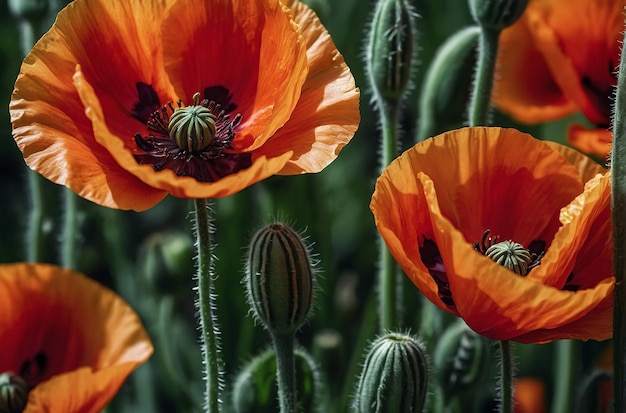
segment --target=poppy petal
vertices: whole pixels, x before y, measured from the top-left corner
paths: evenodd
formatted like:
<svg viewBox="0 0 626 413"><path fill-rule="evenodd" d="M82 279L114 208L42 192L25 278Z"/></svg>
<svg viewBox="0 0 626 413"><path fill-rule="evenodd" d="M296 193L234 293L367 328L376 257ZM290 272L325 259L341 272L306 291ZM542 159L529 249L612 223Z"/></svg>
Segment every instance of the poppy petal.
<svg viewBox="0 0 626 413"><path fill-rule="evenodd" d="M579 150L585 153L602 157L606 157L610 153L612 142L612 132L607 129L598 128L594 129L589 129L577 124L569 126L567 137L568 143Z"/></svg>
<svg viewBox="0 0 626 413"><path fill-rule="evenodd" d="M518 121L530 124L535 124L562 118L577 112L577 107L574 101L565 96L553 78L551 71L540 50L534 45L532 35L530 31L528 18L524 15L515 25L503 30L500 40L493 93L493 103L501 111L510 115Z"/></svg>
<svg viewBox="0 0 626 413"><path fill-rule="evenodd" d="M607 170L607 168L601 165L590 157L583 154L577 150L555 142L547 140L543 142L557 152L564 156L568 161L571 164L577 168L582 178L584 184L599 174L604 174ZM588 153L588 152L582 151Z"/></svg>
<svg viewBox="0 0 626 413"><path fill-rule="evenodd" d="M23 375L34 387L29 396L29 404L26 411L98 411L107 404L129 374L152 354L153 349L149 339L136 313L119 297L110 290L78 273L47 264L21 264L0 265L0 312L4 315L0 320L0 340L3 344L3 350L0 356L0 371L10 371ZM66 403L73 409L55 409L50 406L60 406ZM73 396L59 398L59 393Z"/></svg>
<svg viewBox="0 0 626 413"><path fill-rule="evenodd" d="M165 67L176 90L183 99L190 99L194 93L211 86L223 86L233 94L233 102L237 104L237 111L243 118L232 146L236 151L251 151L259 147L279 128L288 120L297 102L308 71L305 43L295 23L279 0L223 0L201 1L179 0L172 6L168 17L163 24L163 40Z"/></svg>
<svg viewBox="0 0 626 413"><path fill-rule="evenodd" d="M16 83L10 106L14 137L29 166L54 182L68 187L83 197L104 206L125 209L147 209L163 199L165 192L150 187L120 168L108 152L95 142L90 122L83 112L79 97L72 82L77 62L83 64L96 88L111 96L108 105L112 107L132 107L128 99L136 98L135 79L158 83L165 79L154 69L157 65L148 59L154 52L155 29L158 15L163 13L168 1L140 1L127 3L92 0L76 0L60 12L56 22L48 33L44 35L25 59ZM116 53L93 53L93 51L111 49L113 43ZM130 73L133 80L130 84L126 78ZM135 194L130 200L128 193Z"/></svg>
<svg viewBox="0 0 626 413"><path fill-rule="evenodd" d="M213 198L224 197L235 193L278 172L290 158L293 152L282 153L270 159L264 156L253 157L251 166L213 182L201 182L192 177L186 176L177 176L173 170L165 169L157 172L151 165L140 165L135 159L132 153L121 140L110 131L104 117L100 102L92 87L86 80L78 67L74 80L76 87L85 106L85 112L91 121L97 141L105 147L122 167L151 187L159 189L179 198Z"/></svg>
<svg viewBox="0 0 626 413"><path fill-rule="evenodd" d="M288 122L268 141L259 149L261 153L269 155L283 153L289 150L295 151L292 158L279 173L286 175L315 172L319 172L335 159L339 152L350 140L354 134L360 121L359 106L360 91L355 87L354 79L343 58L336 48L331 38L314 11L299 1L293 1L290 6L295 20L299 25L306 42L309 72L299 100Z"/></svg>

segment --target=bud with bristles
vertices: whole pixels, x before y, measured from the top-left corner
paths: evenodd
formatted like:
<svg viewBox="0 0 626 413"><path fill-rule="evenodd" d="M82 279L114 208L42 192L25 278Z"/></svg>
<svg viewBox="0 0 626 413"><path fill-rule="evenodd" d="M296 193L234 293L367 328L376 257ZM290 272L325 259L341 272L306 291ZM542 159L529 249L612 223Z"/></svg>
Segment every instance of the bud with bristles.
<svg viewBox="0 0 626 413"><path fill-rule="evenodd" d="M528 0L470 0L469 3L471 13L476 23L487 29L496 30L501 30L512 25L521 17L527 5Z"/></svg>
<svg viewBox="0 0 626 413"><path fill-rule="evenodd" d="M436 345L433 361L438 381L444 393L444 399L449 400L455 395L461 394L475 388L483 381L490 366L489 356L490 352L487 340L470 329L461 319L447 328L441 336Z"/></svg>
<svg viewBox="0 0 626 413"><path fill-rule="evenodd" d="M414 18L415 14L405 0L379 0L371 26L369 41L367 48L367 68L369 73L370 81L376 95L383 99L390 100L397 100L401 99L409 84L413 62L415 35Z"/></svg>
<svg viewBox="0 0 626 413"><path fill-rule="evenodd" d="M408 335L396 333L389 333L375 341L368 352L359 381L355 399L355 408L358 413L383 413L387 412L402 413L414 413L422 411L427 393L428 373L428 366L421 346L417 340Z"/></svg>
<svg viewBox="0 0 626 413"><path fill-rule="evenodd" d="M314 269L308 249L301 237L292 229L284 223L275 222L260 229L253 237L250 244L246 268L246 284L249 302L254 314L266 327L270 332L281 334L295 332L305 321L312 307L314 280Z"/></svg>

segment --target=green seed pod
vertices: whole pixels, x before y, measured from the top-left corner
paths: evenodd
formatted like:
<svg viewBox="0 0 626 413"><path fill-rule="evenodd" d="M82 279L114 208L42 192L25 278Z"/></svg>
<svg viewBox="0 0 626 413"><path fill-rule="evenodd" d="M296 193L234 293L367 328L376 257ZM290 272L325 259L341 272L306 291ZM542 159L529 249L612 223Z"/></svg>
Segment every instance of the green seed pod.
<svg viewBox="0 0 626 413"><path fill-rule="evenodd" d="M269 349L246 364L237 376L232 389L231 398L234 413L274 413L279 411L277 382L276 377L276 359L274 350ZM321 412L326 411L324 402L325 398L320 371L313 358L300 347L294 351L297 382L297 391L299 403L298 411L309 412Z"/></svg>
<svg viewBox="0 0 626 413"><path fill-rule="evenodd" d="M416 29L414 23L415 14L405 0L380 0L377 5L370 30L369 41L367 48L366 64L371 84L376 95L383 99L395 101L400 100L407 89L411 77Z"/></svg>
<svg viewBox="0 0 626 413"><path fill-rule="evenodd" d="M533 260L531 253L518 243L510 241L502 241L491 246L486 250L485 255L497 263L521 276L526 276L528 272L528 269Z"/></svg>
<svg viewBox="0 0 626 413"><path fill-rule="evenodd" d="M473 389L484 380L485 374L489 369L489 346L486 339L472 331L462 320L458 320L444 331L436 345L433 361L438 381L443 391L445 400L450 400L452 396L464 393Z"/></svg>
<svg viewBox="0 0 626 413"><path fill-rule="evenodd" d="M266 327L271 333L282 334L295 332L302 324L308 315L312 306L313 296L314 268L308 250L301 237L292 229L284 223L276 222L263 227L251 239L246 266L246 283L249 303L255 315Z"/></svg>
<svg viewBox="0 0 626 413"><path fill-rule="evenodd" d="M469 0L470 10L475 22L487 29L494 30L501 30L512 25L521 17L527 5L528 0Z"/></svg>
<svg viewBox="0 0 626 413"><path fill-rule="evenodd" d="M216 132L216 116L206 107L200 104L199 99L201 94L197 93L193 95L194 105L176 109L169 119L168 130L171 138L179 148L192 152L198 151L207 147L214 139Z"/></svg>
<svg viewBox="0 0 626 413"><path fill-rule="evenodd" d="M2 373L0 376L0 413L21 413L27 405L28 397L29 387L25 380L18 376L10 373Z"/></svg>
<svg viewBox="0 0 626 413"><path fill-rule="evenodd" d="M421 412L426 398L428 378L428 366L420 344L417 340L410 336L397 333L389 333L375 341L368 352L359 381L354 403L357 413L379 413L392 412L396 413Z"/></svg>

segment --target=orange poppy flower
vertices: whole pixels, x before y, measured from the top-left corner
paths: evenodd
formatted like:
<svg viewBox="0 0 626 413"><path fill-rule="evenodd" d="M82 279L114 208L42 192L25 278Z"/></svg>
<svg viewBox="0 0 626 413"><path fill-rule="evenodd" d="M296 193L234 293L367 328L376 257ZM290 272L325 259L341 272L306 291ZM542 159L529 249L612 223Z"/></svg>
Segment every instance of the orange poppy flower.
<svg viewBox="0 0 626 413"><path fill-rule="evenodd" d="M0 355L0 381L19 382L14 394L29 390L25 413L46 412L99 412L108 404L129 374L152 354L153 347L136 313L119 297L94 281L70 270L46 264L20 264L0 265L0 341L2 348Z"/></svg>
<svg viewBox="0 0 626 413"><path fill-rule="evenodd" d="M626 5L626 0L577 0L564 2L559 0L531 0L522 18L512 26L502 32L493 99L495 106L519 121L531 124L556 120L580 111L598 128L570 138L571 143L582 150L605 156L610 149L606 142L611 116L613 90L616 84L616 71L619 63L620 43L624 26L623 10ZM581 132L579 127L569 133ZM581 142L581 138L592 142Z"/></svg>
<svg viewBox="0 0 626 413"><path fill-rule="evenodd" d="M296 0L165 0L161 1L77 0L60 12L54 25L24 60L10 103L14 137L28 165L52 181L67 186L84 198L111 208L143 210L155 205L168 194L183 198L210 198L227 196L272 175L318 172L332 161L353 136L359 121L359 92L350 71L314 11Z"/></svg>
<svg viewBox="0 0 626 413"><path fill-rule="evenodd" d="M544 413L546 410L546 391L544 383L538 379L530 377L526 377L522 378L514 379L513 385L514 387L514 400L515 402L514 413Z"/></svg>
<svg viewBox="0 0 626 413"><path fill-rule="evenodd" d="M474 331L490 338L525 342L546 342L564 338L604 340L612 336L612 293L614 286L611 242L609 176L601 167L572 149L553 143L545 143L513 129L487 128L467 128L445 133L416 145L390 164L379 178L370 205L379 231L390 251L412 281L426 297L443 310L463 318ZM509 240L524 252L517 273L487 257L491 245L506 246Z"/></svg>

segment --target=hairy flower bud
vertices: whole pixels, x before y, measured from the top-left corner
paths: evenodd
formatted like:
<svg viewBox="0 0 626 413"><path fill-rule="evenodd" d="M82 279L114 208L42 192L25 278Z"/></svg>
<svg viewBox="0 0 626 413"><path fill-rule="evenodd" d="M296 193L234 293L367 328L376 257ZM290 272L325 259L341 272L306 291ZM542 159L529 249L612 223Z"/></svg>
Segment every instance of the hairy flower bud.
<svg viewBox="0 0 626 413"><path fill-rule="evenodd" d="M2 373L0 376L0 412L5 413L21 413L26 406L28 399L29 385L20 377L10 373Z"/></svg>
<svg viewBox="0 0 626 413"><path fill-rule="evenodd" d="M376 9L370 31L366 62L371 84L375 93L383 99L400 100L408 86L411 74L413 59L415 35L414 18L415 14L405 0L380 0Z"/></svg>
<svg viewBox="0 0 626 413"><path fill-rule="evenodd" d="M466 392L476 387L484 378L489 368L489 346L485 338L472 331L462 320L458 321L447 328L437 342L433 361L438 381L444 393L444 398Z"/></svg>
<svg viewBox="0 0 626 413"><path fill-rule="evenodd" d="M379 413L390 412L399 413L418 412L422 411L427 391L428 375L428 366L420 344L412 336L396 333L389 333L375 341L368 352L359 381L354 403L357 413Z"/></svg>
<svg viewBox="0 0 626 413"><path fill-rule="evenodd" d="M312 306L313 296L314 268L308 250L301 237L292 229L284 223L276 222L263 227L253 236L249 248L246 270L246 284L249 302L255 315L271 332L280 334L294 332L300 327L308 315Z"/></svg>
<svg viewBox="0 0 626 413"><path fill-rule="evenodd" d="M483 27L488 29L501 30L510 26L521 17L529 0L469 0L470 11L475 21Z"/></svg>
<svg viewBox="0 0 626 413"><path fill-rule="evenodd" d="M235 413L274 413L279 411L278 398L278 391L276 377L276 356L274 351L270 349L264 352L247 363L236 377L232 393L232 405ZM324 412L324 389L319 369L314 360L304 349L296 348L294 352L296 377L298 377L297 384L297 392L301 411L308 412Z"/></svg>

